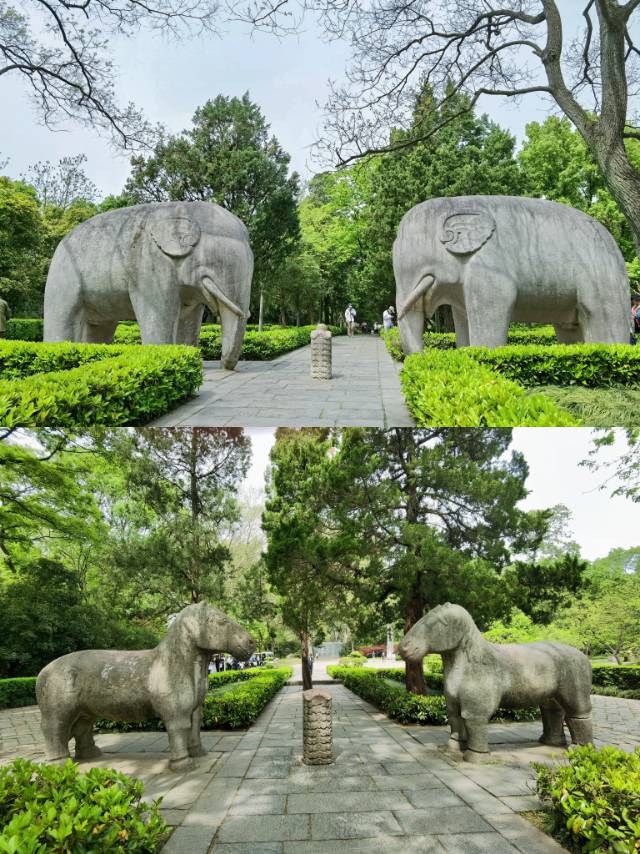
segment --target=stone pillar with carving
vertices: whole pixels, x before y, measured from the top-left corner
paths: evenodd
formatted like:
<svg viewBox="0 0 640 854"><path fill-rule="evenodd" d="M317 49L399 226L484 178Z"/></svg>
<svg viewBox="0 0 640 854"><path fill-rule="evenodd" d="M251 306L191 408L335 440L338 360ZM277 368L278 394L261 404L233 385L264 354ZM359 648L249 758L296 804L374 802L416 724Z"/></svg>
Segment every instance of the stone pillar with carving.
<svg viewBox="0 0 640 854"><path fill-rule="evenodd" d="M311 689L303 692L303 762L308 765L321 765L333 763L332 740L332 697L328 691L320 689Z"/></svg>
<svg viewBox="0 0 640 854"><path fill-rule="evenodd" d="M320 379L327 380L332 378L332 334L325 324L318 324L317 328L311 332L311 377L315 379Z"/></svg>

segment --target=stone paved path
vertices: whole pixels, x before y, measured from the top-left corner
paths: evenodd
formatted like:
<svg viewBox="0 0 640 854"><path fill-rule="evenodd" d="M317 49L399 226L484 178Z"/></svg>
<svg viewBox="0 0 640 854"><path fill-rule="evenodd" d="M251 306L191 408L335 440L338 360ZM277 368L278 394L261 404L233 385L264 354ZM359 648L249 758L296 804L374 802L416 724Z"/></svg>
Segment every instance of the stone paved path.
<svg viewBox="0 0 640 854"><path fill-rule="evenodd" d="M154 426L272 426L360 426L377 427L414 426L413 421L406 407L399 383L399 367L390 357L382 340L378 336L363 335L354 337L340 336L333 340L333 379L329 381L313 380L309 377L310 347L304 347L269 362L240 362L234 372L220 370L218 362L205 362L204 382L195 398L153 422Z"/></svg>
<svg viewBox="0 0 640 854"><path fill-rule="evenodd" d="M161 733L104 734L96 738L106 756L92 764L121 769L144 780L146 799L163 796L162 808L166 819L175 829L164 850L165 854L332 854L359 852L424 854L428 852L553 854L563 849L517 813L539 806L532 789L530 761L559 755L557 751L536 744L540 723L519 723L490 726L494 763L478 767L454 760L441 750L448 736L444 727L399 726L339 685L333 685L335 765L311 769L300 762L302 705L299 687L289 686L281 691L250 730L236 734L213 732L202 734L209 753L190 774L176 775L166 771L166 736ZM640 741L640 702L594 696L596 743L616 743L629 749ZM37 707L0 711L0 763L21 756L43 759Z"/></svg>

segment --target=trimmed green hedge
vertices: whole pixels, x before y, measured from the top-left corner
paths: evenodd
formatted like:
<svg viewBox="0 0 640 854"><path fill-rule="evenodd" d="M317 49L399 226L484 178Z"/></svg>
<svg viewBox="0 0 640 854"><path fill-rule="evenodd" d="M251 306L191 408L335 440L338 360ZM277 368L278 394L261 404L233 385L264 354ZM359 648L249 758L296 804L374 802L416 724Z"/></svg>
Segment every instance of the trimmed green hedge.
<svg viewBox="0 0 640 854"><path fill-rule="evenodd" d="M55 426L79 431L93 425L127 425L146 422L165 413L178 403L194 394L202 382L202 364L197 348L170 345L141 347L61 343L53 344L1 341L0 347L0 423L4 426Z"/></svg>
<svg viewBox="0 0 640 854"><path fill-rule="evenodd" d="M401 381L408 407L418 426L436 425L441 426L490 427L501 426L578 426L580 422L541 394L536 395L528 394L522 386L501 376L488 365L480 363L469 348L451 351L429 350L407 357L402 368Z"/></svg>
<svg viewBox="0 0 640 854"><path fill-rule="evenodd" d="M0 679L0 709L12 708L32 705L36 704L35 686L36 682L36 677L17 677L15 678Z"/></svg>
<svg viewBox="0 0 640 854"><path fill-rule="evenodd" d="M546 805L553 822L552 833L570 850L576 852L607 851L619 854L637 852L640 847L640 746L633 754L614 747L605 747L599 750L592 745L573 747L567 755L568 764L549 766L535 762L537 793Z"/></svg>
<svg viewBox="0 0 640 854"><path fill-rule="evenodd" d="M290 678L293 671L289 666L279 668L255 668L237 671L228 671L209 675L209 690L204 701L202 729L234 729L247 727L255 720L270 700L284 685ZM97 730L113 732L148 731L164 731L164 724L159 718L133 722L99 719L94 723Z"/></svg>
<svg viewBox="0 0 640 854"><path fill-rule="evenodd" d="M39 764L21 758L0 768L0 852L7 854L35 854L39 852L137 852L149 854L160 850L169 833L169 829L158 810L159 801L149 804L142 801L143 783L112 769L94 768L82 774L70 759L62 766Z"/></svg>
<svg viewBox="0 0 640 854"><path fill-rule="evenodd" d="M346 688L371 703L382 711L390 718L404 724L443 725L447 723L446 701L443 695L430 696L414 694L406 691L396 675L402 670L379 670L329 666L326 671L333 678L342 682ZM509 720L514 721L536 720L541 715L538 708L528 709L498 709L492 720L499 721ZM437 674L431 672L424 675L435 682Z"/></svg>

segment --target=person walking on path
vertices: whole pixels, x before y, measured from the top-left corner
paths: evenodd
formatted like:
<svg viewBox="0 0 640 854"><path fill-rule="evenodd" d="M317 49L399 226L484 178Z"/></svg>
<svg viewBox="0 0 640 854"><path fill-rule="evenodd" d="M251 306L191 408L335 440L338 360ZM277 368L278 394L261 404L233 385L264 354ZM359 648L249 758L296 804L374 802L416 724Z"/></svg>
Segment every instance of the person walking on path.
<svg viewBox="0 0 640 854"><path fill-rule="evenodd" d="M6 338L6 329L8 320L11 318L11 311L9 306L7 302L0 296L0 338Z"/></svg>
<svg viewBox="0 0 640 854"><path fill-rule="evenodd" d="M393 306L388 306L390 307L383 312L383 320L384 330L387 331L394 326L395 316L395 312Z"/></svg>
<svg viewBox="0 0 640 854"><path fill-rule="evenodd" d="M354 334L356 316L356 312L354 308L350 302L346 309L344 314L347 326L347 332L348 336L353 336Z"/></svg>

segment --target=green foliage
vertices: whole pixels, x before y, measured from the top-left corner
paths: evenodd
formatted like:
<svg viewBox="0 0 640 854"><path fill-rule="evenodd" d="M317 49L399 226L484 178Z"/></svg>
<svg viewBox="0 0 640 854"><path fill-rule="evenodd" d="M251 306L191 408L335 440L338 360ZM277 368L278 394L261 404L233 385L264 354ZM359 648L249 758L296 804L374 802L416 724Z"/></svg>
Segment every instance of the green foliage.
<svg viewBox="0 0 640 854"><path fill-rule="evenodd" d="M114 347L110 345L44 344L5 341L0 343L0 371L5 376L22 378L0 381L0 423L8 427L50 425L81 431L90 425L118 425L143 423L168 411L171 407L193 394L202 382L202 365L197 349L180 346Z"/></svg>
<svg viewBox="0 0 640 854"><path fill-rule="evenodd" d="M471 348L452 351L429 350L410 356L405 360L401 375L401 382L408 406L418 426L430 425L476 427L519 426L577 426L580 422L542 395L527 395L522 386L500 376L488 366L477 361L479 351L471 352Z"/></svg>
<svg viewBox="0 0 640 854"><path fill-rule="evenodd" d="M5 854L36 854L40 852L137 852L147 854L159 851L170 831L159 813L158 801L151 805L142 801L143 787L141 782L111 769L94 768L82 774L70 759L63 766L41 765L25 759L18 759L0 769L0 853Z"/></svg>
<svg viewBox="0 0 640 854"><path fill-rule="evenodd" d="M443 725L447 723L446 701L443 695L421 695L408 692L401 683L403 670L371 670L334 666L329 666L326 671L333 678L342 682L344 686L380 709L390 718L404 724ZM539 716L539 709L498 709L493 720L536 720ZM437 674L426 671L427 684L437 685L440 681Z"/></svg>
<svg viewBox="0 0 640 854"><path fill-rule="evenodd" d="M617 854L633 854L640 844L640 747L633 753L627 753L617 748L607 747L597 750L592 744L573 748L568 754L568 764L549 766L535 763L537 793L546 802L554 822L554 832L562 843L574 852L607 851Z"/></svg>
<svg viewBox="0 0 640 854"><path fill-rule="evenodd" d="M0 679L0 709L12 708L32 705L36 705L35 685L36 681L36 677L15 677L17 678Z"/></svg>

